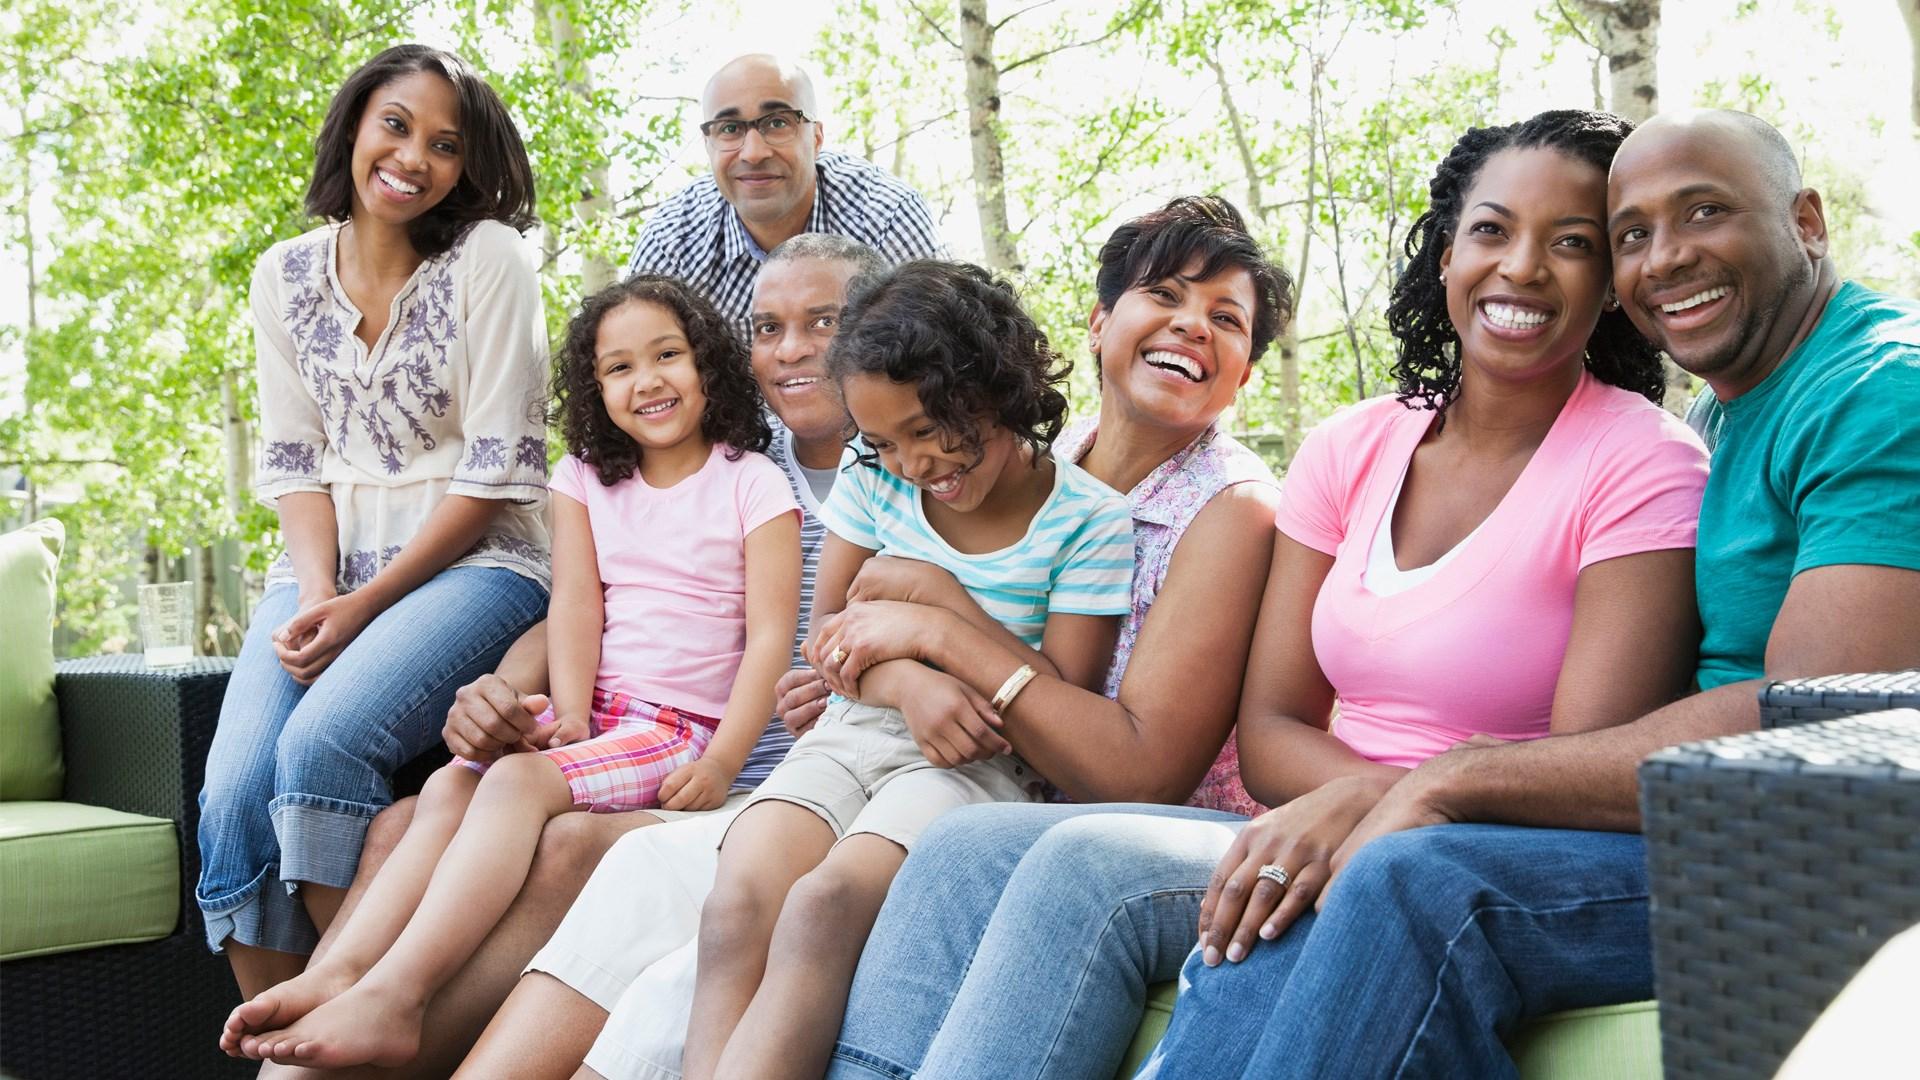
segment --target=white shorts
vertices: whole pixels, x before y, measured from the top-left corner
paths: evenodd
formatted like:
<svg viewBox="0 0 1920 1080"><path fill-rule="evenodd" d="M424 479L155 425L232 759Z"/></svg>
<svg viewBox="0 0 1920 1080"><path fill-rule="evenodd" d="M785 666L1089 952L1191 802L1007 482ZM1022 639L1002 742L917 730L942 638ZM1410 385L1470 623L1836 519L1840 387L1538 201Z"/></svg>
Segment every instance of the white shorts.
<svg viewBox="0 0 1920 1080"><path fill-rule="evenodd" d="M609 1020L584 1063L609 1080L677 1080L694 991L700 909L715 880L719 842L749 795L738 792L717 810L675 816L664 824L637 829L621 837L606 854L557 930L526 968L553 976L609 1013Z"/></svg>

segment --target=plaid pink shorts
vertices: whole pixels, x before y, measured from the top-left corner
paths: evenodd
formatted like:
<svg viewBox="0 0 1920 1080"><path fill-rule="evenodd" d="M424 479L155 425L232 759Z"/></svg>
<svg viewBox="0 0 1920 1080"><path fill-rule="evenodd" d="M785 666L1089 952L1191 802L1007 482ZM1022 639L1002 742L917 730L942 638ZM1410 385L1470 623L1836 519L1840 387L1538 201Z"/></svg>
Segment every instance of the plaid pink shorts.
<svg viewBox="0 0 1920 1080"><path fill-rule="evenodd" d="M708 746L718 725L716 720L595 688L592 699L589 737L575 744L539 751L558 765L570 788L574 803L593 812L618 812L656 808L661 782L677 768L697 759ZM484 774L488 764L463 760L464 765ZM536 721L542 726L555 722L551 708Z"/></svg>

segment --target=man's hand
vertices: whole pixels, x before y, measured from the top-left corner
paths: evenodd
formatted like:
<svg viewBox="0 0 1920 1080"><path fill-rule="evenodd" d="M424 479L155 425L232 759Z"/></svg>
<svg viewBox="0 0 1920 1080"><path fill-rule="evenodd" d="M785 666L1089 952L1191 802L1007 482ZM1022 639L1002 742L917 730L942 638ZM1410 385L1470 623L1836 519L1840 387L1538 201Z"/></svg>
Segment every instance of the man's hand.
<svg viewBox="0 0 1920 1080"><path fill-rule="evenodd" d="M923 667L912 692L903 696L900 707L908 728L927 760L940 768L952 768L1011 752L1011 747L997 731L1002 722L984 697L952 676Z"/></svg>
<svg viewBox="0 0 1920 1080"><path fill-rule="evenodd" d="M272 638L276 654L283 667L296 682L304 686L312 684L365 627L376 613L358 592L323 600L303 609L274 632Z"/></svg>
<svg viewBox="0 0 1920 1080"><path fill-rule="evenodd" d="M549 705L546 695L522 695L502 677L489 673L457 690L443 730L443 738L450 751L459 757L478 762L492 761L504 753L530 751L535 749L532 738L539 717Z"/></svg>
<svg viewBox="0 0 1920 1080"><path fill-rule="evenodd" d="M714 759L704 756L677 768L664 779L659 790L660 807L672 811L694 811L715 809L724 804L735 776Z"/></svg>
<svg viewBox="0 0 1920 1080"><path fill-rule="evenodd" d="M782 676L775 684L776 707L775 711L790 734L797 738L812 728L826 708L831 693L826 682L812 667L797 667Z"/></svg>
<svg viewBox="0 0 1920 1080"><path fill-rule="evenodd" d="M1329 891L1348 861L1370 840L1390 833L1432 825L1455 823L1463 819L1443 805L1437 780L1462 757L1488 752L1461 744L1417 766L1390 789L1359 822L1334 854L1331 863L1331 875L1315 901L1315 909L1320 910Z"/></svg>

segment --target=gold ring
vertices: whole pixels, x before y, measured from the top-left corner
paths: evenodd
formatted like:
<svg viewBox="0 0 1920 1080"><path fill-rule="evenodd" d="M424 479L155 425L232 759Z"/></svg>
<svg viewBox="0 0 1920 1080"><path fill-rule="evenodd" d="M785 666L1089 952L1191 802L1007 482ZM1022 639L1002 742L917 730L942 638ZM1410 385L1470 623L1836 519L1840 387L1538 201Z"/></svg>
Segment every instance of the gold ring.
<svg viewBox="0 0 1920 1080"><path fill-rule="evenodd" d="M844 664L847 657L846 651L842 648L837 647L831 653L829 658L836 666Z"/></svg>

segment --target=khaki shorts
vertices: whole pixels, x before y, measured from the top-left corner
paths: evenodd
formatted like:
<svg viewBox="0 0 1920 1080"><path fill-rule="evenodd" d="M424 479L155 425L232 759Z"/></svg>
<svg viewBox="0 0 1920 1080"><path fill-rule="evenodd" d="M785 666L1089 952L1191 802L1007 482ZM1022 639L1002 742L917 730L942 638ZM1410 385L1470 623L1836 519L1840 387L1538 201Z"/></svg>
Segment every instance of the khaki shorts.
<svg viewBox="0 0 1920 1080"><path fill-rule="evenodd" d="M833 703L748 801L748 806L771 799L792 803L817 813L840 837L871 832L910 850L920 833L938 817L950 810L977 803L1039 801L1043 790L1041 778L1017 756L1007 755L953 769L942 769L926 761L899 711L841 699Z"/></svg>

